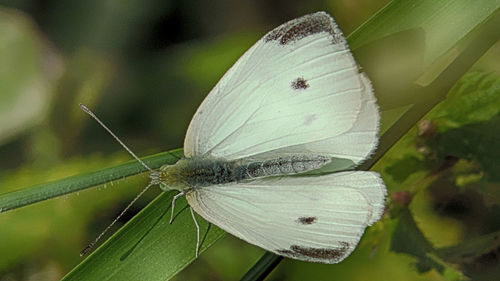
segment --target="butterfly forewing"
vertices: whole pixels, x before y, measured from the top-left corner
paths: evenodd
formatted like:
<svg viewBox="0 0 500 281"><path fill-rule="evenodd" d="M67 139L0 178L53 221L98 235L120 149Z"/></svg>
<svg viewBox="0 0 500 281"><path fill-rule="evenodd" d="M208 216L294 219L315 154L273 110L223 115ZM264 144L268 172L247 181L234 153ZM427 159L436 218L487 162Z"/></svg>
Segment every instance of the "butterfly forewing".
<svg viewBox="0 0 500 281"><path fill-rule="evenodd" d="M282 157L286 155L294 155L301 154L305 152L323 155L327 155L338 158L351 160L350 165L344 168L352 168L368 157L375 148L378 140L377 137L380 119L378 112L378 107L368 78L363 74L361 78L365 87L362 96L362 102L360 112L352 128L342 134L329 137L320 140L307 142L301 144L289 146L266 152L262 154L254 155L250 158L254 161L257 161L271 157Z"/></svg>
<svg viewBox="0 0 500 281"><path fill-rule="evenodd" d="M184 150L187 157L204 156L219 157L229 160L248 158L258 155L261 160L267 156L274 157L271 152L278 150L283 151L288 147L294 147L295 153L313 153L318 152L335 157L340 152L333 150L325 149L332 138L349 134L357 124L363 104L370 100L374 100L370 85L364 79L358 68L341 32L328 14L319 12L288 22L268 33L245 53L225 75L209 94L197 111L192 120L185 139ZM376 144L377 125L370 129L369 147L353 147L353 151L342 149L342 157L351 157L356 161L370 152Z"/></svg>

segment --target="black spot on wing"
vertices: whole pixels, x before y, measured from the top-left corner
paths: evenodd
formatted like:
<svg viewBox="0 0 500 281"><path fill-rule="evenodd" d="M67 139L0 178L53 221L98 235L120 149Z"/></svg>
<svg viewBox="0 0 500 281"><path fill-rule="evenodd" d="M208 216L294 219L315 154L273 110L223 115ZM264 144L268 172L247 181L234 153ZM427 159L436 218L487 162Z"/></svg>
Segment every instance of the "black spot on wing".
<svg viewBox="0 0 500 281"><path fill-rule="evenodd" d="M345 242L340 242L341 247L337 248L320 248L304 247L297 245L292 245L289 250L282 249L280 250L275 250L280 254L303 260L317 260L332 261L334 262L342 260L345 256L349 249L349 243Z"/></svg>
<svg viewBox="0 0 500 281"><path fill-rule="evenodd" d="M305 225L309 225L315 222L318 219L315 217L300 217L295 221L298 223Z"/></svg>
<svg viewBox="0 0 500 281"><path fill-rule="evenodd" d="M306 89L310 86L309 85L305 79L301 77L299 77L291 82L291 87L295 90L299 90Z"/></svg>
<svg viewBox="0 0 500 281"><path fill-rule="evenodd" d="M335 23L331 16L324 12L317 12L317 13L306 15L283 24L268 33L264 38L264 42L277 41L282 45L287 45L311 35L322 32L330 33L333 37L333 43L337 44L345 41L342 33Z"/></svg>

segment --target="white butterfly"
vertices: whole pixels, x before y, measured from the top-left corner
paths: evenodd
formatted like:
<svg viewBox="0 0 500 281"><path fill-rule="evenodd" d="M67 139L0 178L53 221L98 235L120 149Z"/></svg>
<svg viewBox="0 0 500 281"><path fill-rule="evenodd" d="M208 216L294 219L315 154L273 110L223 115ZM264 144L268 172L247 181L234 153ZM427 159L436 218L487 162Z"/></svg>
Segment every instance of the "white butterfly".
<svg viewBox="0 0 500 281"><path fill-rule="evenodd" d="M172 166L164 166L152 176L167 189L176 189L185 195L190 206L205 219L239 238L282 256L307 261L333 263L341 261L353 251L366 227L377 221L383 212L386 189L377 173L360 171L340 172L318 176L283 176L318 169L333 161L350 165L334 169L349 168L362 162L376 146L379 116L370 82L359 70L344 37L331 16L322 11L287 22L268 33L247 51L222 78L199 107L189 126L184 145L185 158Z"/></svg>
<svg viewBox="0 0 500 281"><path fill-rule="evenodd" d="M278 255L305 261L328 263L339 263L353 251L366 227L379 219L384 209L385 185L377 173L361 171L340 171L352 168L368 157L377 145L379 115L372 88L368 79L359 69L342 34L331 16L324 12L317 12L288 22L269 32L246 52L229 70L209 94L198 109L189 126L184 145L185 158L172 165L167 165L151 173L151 185L158 184L165 190L179 190L172 203L172 213L175 201L180 196L185 195L190 207L208 221L246 241ZM334 173L319 175L295 175L320 169ZM199 243L199 227L198 234L197 255Z"/></svg>

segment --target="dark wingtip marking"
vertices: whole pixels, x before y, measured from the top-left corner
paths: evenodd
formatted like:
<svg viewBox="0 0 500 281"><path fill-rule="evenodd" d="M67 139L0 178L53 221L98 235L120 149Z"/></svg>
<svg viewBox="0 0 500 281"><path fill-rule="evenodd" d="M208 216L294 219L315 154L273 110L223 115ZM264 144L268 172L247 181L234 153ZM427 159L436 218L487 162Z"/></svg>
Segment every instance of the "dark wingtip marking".
<svg viewBox="0 0 500 281"><path fill-rule="evenodd" d="M315 222L318 219L315 217L300 217L295 221L298 223L305 225L309 225Z"/></svg>
<svg viewBox="0 0 500 281"><path fill-rule="evenodd" d="M280 250L275 250L280 254L285 255L300 259L307 258L317 260L338 261L342 259L346 254L349 249L349 243L345 242L340 242L341 247L337 248L320 248L304 247L296 245L292 245L289 250L282 249Z"/></svg>
<svg viewBox="0 0 500 281"><path fill-rule="evenodd" d="M291 87L296 90L306 89L310 86L309 85L305 79L301 77L299 77L291 82Z"/></svg>
<svg viewBox="0 0 500 281"><path fill-rule="evenodd" d="M312 14L306 15L283 24L270 32L264 37L265 42L274 41L278 41L282 45L286 45L307 37L307 36L322 32L327 32L333 35L333 43L339 43L344 41L342 33L335 24L331 16L324 12L320 12Z"/></svg>

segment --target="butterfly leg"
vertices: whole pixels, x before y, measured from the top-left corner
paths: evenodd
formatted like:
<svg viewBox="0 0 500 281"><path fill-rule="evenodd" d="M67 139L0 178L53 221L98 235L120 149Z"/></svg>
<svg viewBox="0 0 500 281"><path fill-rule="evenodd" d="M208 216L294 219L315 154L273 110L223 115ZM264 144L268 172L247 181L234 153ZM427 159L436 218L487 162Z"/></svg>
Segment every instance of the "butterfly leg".
<svg viewBox="0 0 500 281"><path fill-rule="evenodd" d="M190 206L190 211L194 222L197 230L197 235L196 252L196 258L197 258L199 254L200 238L200 230L199 225L195 217L195 215L193 210Z"/></svg>
<svg viewBox="0 0 500 281"><path fill-rule="evenodd" d="M169 223L171 224L173 221L174 215L175 201L180 197L184 195L184 192L181 192L177 194L173 197L172 201L171 212L171 217Z"/></svg>

